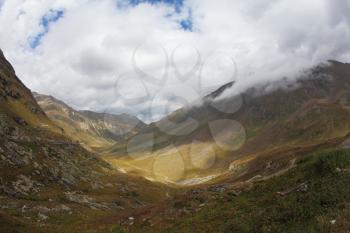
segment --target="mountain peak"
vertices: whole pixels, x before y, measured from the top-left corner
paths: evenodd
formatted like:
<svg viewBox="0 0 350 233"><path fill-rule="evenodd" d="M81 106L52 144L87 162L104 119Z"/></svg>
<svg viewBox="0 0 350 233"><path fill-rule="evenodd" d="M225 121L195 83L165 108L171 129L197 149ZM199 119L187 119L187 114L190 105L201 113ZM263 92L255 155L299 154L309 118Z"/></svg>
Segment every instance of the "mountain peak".
<svg viewBox="0 0 350 233"><path fill-rule="evenodd" d="M204 97L205 98L212 98L214 99L218 97L223 94L226 90L232 87L235 83L235 81L231 81L231 82L225 84L220 87L211 93Z"/></svg>
<svg viewBox="0 0 350 233"><path fill-rule="evenodd" d="M339 61L330 59L331 60L327 60L328 63L335 64L345 64L347 63L343 63Z"/></svg>

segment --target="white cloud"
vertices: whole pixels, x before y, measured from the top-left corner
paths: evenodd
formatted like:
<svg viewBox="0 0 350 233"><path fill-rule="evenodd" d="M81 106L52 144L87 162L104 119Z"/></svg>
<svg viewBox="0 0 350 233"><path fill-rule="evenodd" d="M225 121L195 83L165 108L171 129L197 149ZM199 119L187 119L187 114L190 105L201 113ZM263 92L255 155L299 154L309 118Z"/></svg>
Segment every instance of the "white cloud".
<svg viewBox="0 0 350 233"><path fill-rule="evenodd" d="M146 2L135 6L126 6L127 1L121 0L118 5L116 0L57 0L53 1L37 0L6 0L0 9L0 45L16 69L19 77L32 89L39 92L54 95L76 108L97 110L126 111L141 115L147 119L147 113L158 111L149 111L152 100L136 105L121 101L116 93L123 93L132 97L139 96L146 92L140 80L145 81L148 93L152 96L164 96L163 100L157 100L157 108L161 109L161 104L167 104L170 109L178 106L178 101L173 101L172 95L183 95L185 99L193 100L183 92L182 84L193 88L195 92L203 94L198 86L199 70L198 63L206 65L202 70L202 86L209 87L226 83L237 70L238 89L261 81L277 79L286 76L293 76L299 70L329 59L338 59L342 61L350 61L350 33L349 0L334 1L330 0L264 0L260 1L246 0L221 0L217 1L203 0L189 0L185 1L180 12L168 4L150 4ZM40 20L51 10L64 10L63 17L49 24L47 31L42 37L38 46L34 49L30 48L30 38L44 31ZM192 31L184 30L181 26L180 22L189 18L191 11ZM116 87L116 82L121 76L124 81ZM165 83L158 87L157 83L165 77ZM230 59L234 60L237 67L230 66ZM177 71L171 66L174 59Z"/></svg>

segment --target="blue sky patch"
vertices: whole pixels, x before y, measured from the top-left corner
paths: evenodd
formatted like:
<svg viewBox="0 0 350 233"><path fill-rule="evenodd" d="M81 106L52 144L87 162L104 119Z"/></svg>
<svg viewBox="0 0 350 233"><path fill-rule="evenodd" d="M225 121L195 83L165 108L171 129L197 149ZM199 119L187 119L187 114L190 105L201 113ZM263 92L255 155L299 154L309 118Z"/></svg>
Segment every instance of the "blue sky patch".
<svg viewBox="0 0 350 233"><path fill-rule="evenodd" d="M144 3L157 4L165 4L171 6L173 6L175 10L177 13L181 12L184 4L183 5L184 0L128 0L129 4L134 6L140 4L140 3Z"/></svg>
<svg viewBox="0 0 350 233"><path fill-rule="evenodd" d="M193 25L192 10L190 9L188 9L188 16L187 18L180 21L180 25L183 30L188 31L192 31L193 29Z"/></svg>
<svg viewBox="0 0 350 233"><path fill-rule="evenodd" d="M184 12L186 9L188 12L188 17L177 22L179 23L180 28L186 31L191 31L193 30L193 26L192 11L190 8L186 8L184 5L184 0L126 0L118 1L118 6L121 8L131 6L136 6L142 3L148 3L153 5L160 4L164 4L168 6L173 7L175 11L175 14L179 14ZM170 12L169 14L164 17L170 17L174 15Z"/></svg>
<svg viewBox="0 0 350 233"><path fill-rule="evenodd" d="M52 10L52 9L40 19L40 23L39 24L42 28L42 30L34 36L30 37L29 40L29 44L32 49L35 49L40 43L42 39L49 31L50 24L51 24L57 21L64 16L64 10Z"/></svg>

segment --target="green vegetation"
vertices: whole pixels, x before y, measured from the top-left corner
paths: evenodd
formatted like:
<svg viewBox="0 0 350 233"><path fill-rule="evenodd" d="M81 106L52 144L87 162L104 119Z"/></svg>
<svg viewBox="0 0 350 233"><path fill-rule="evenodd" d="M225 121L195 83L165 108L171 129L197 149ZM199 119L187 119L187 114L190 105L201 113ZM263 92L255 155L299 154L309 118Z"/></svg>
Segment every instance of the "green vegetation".
<svg viewBox="0 0 350 233"><path fill-rule="evenodd" d="M121 227L117 226L115 227L114 227L107 231L106 233L126 233Z"/></svg>
<svg viewBox="0 0 350 233"><path fill-rule="evenodd" d="M344 225L349 224L348 220L342 218L346 211L345 206L350 200L350 171L346 170L350 165L350 150L336 150L334 151L325 151L317 153L300 160L297 167L291 170L286 174L264 182L257 183L251 190L244 193L237 197L223 194L222 198L214 203L209 203L206 208L193 215L180 218L169 228L161 232L240 232L238 233L248 232L332 232L337 225L332 225L331 220L336 220ZM305 184L302 190L297 189L301 184ZM284 196L276 193L285 192Z"/></svg>

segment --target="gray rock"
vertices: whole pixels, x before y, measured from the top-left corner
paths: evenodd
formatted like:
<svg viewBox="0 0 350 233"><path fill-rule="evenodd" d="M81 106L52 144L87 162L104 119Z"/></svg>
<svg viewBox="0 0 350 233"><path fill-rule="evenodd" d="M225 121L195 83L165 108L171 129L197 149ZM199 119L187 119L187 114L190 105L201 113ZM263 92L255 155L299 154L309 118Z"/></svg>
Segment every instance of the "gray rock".
<svg viewBox="0 0 350 233"><path fill-rule="evenodd" d="M43 185L38 182L31 179L31 178L24 175L19 175L17 181L11 183L15 192L25 196L29 195L31 193L37 193L39 190L39 186L41 186Z"/></svg>
<svg viewBox="0 0 350 233"><path fill-rule="evenodd" d="M102 209L107 210L111 208L105 203L96 203L94 199L86 195L80 194L76 192L66 192L65 195L67 199L68 200L72 202L80 204L88 207L92 209Z"/></svg>
<svg viewBox="0 0 350 233"><path fill-rule="evenodd" d="M49 217L41 213L38 213L39 222L40 221L44 221L48 219Z"/></svg>
<svg viewBox="0 0 350 233"><path fill-rule="evenodd" d="M63 204L56 206L53 210L57 212L65 211L69 212L67 211L71 211L71 208Z"/></svg>

